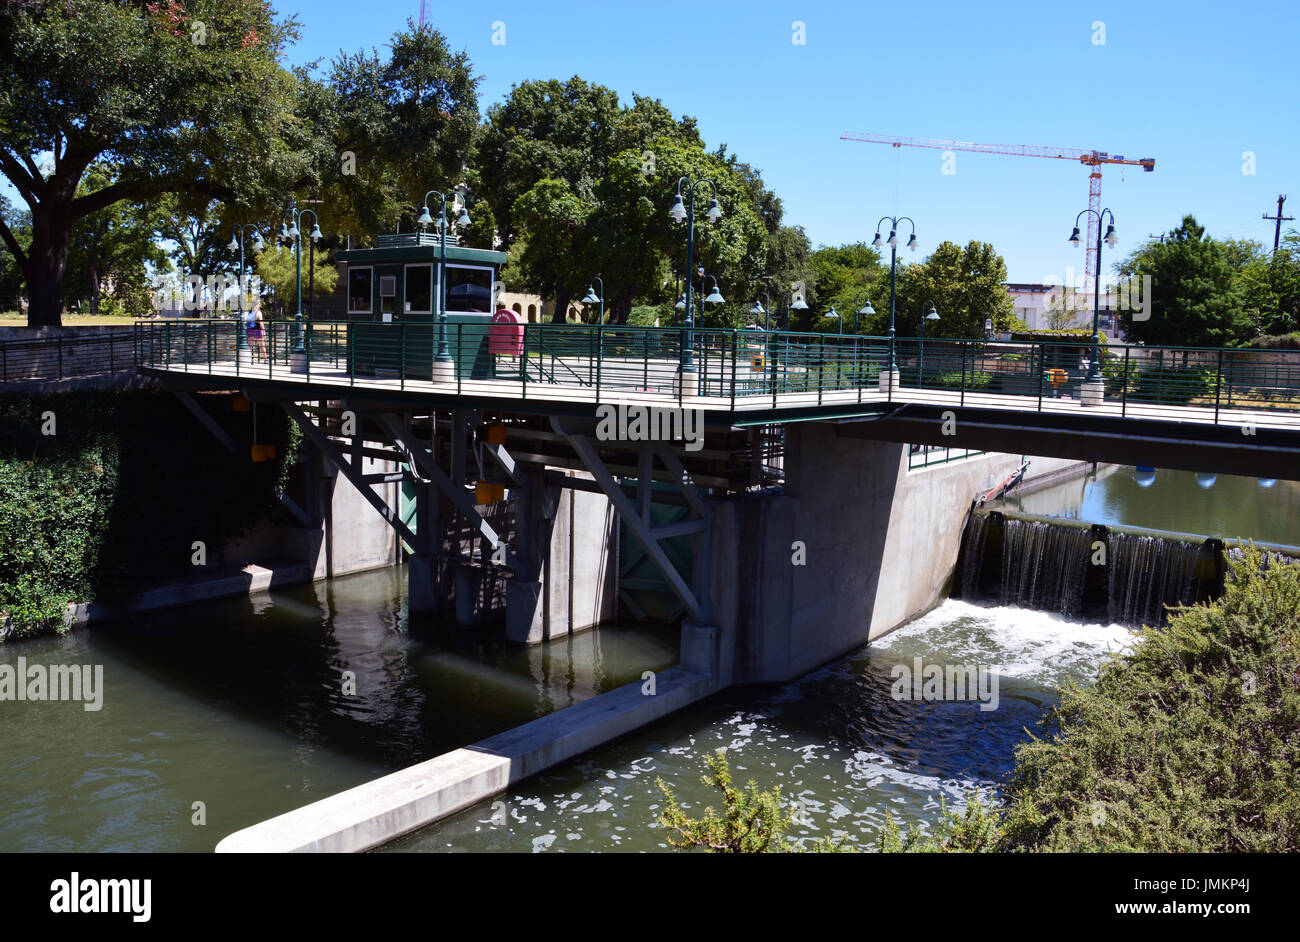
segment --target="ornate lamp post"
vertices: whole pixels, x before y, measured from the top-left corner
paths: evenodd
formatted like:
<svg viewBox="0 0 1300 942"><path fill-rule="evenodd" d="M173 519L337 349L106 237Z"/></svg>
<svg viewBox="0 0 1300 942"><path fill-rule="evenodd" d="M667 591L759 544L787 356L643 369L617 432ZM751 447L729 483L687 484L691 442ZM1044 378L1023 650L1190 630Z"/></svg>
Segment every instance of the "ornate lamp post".
<svg viewBox="0 0 1300 942"><path fill-rule="evenodd" d="M301 232L298 224L302 217L310 213L313 218L313 225L309 235L313 244L318 242L322 236L315 211L310 209L298 210L295 204L291 204L281 228L279 239L285 246L293 246L295 253L297 306L295 318L294 337L290 358L290 372L306 372L307 352L304 344L301 284Z"/></svg>
<svg viewBox="0 0 1300 942"><path fill-rule="evenodd" d="M227 247L231 252L238 250L240 258L239 269L239 313L236 328L236 357L239 362L248 362L251 356L247 342L244 304L245 288L245 266L244 239L246 231L252 231L254 238L252 245L254 252L259 253L266 247L263 239L256 227L250 224L232 226L232 238Z"/></svg>
<svg viewBox="0 0 1300 942"><path fill-rule="evenodd" d="M589 284L589 289L586 295L581 301L582 304L599 304L599 318L598 323L603 324L604 320L604 299L603 294L604 290L603 281L600 276L595 276ZM599 283L601 287L599 295L596 294L593 287L594 283Z"/></svg>
<svg viewBox="0 0 1300 942"><path fill-rule="evenodd" d="M839 312L837 311L832 303L830 308L826 315L827 317L836 319L838 324L838 332L842 337L843 318Z"/></svg>
<svg viewBox="0 0 1300 942"><path fill-rule="evenodd" d="M920 339L918 373L918 388L923 388L924 360L924 342L926 321L938 321L940 317L933 301L926 301L926 312L923 316L920 323Z"/></svg>
<svg viewBox="0 0 1300 942"><path fill-rule="evenodd" d="M717 187L711 180L692 181L685 175L678 180L676 193L669 211L670 218L678 222L687 221L687 243L685 307L684 327L679 372L683 374L697 372L693 356L693 346L691 332L693 325L693 287L690 273L694 267L695 211L695 198L697 185L708 183L712 195L704 217L711 223L716 223L722 214L717 198ZM687 200L683 199L682 186L687 186Z"/></svg>
<svg viewBox="0 0 1300 942"><path fill-rule="evenodd" d="M864 316L873 316L877 313L872 306L869 298L865 292L860 292L855 296L853 304L856 308L854 312L854 333L859 334L859 315ZM857 305L858 300L865 297L865 304L859 307Z"/></svg>
<svg viewBox="0 0 1300 942"><path fill-rule="evenodd" d="M1103 241L1112 248L1118 243L1114 224L1115 218L1112 211L1107 207L1099 213L1089 208L1080 212L1076 217L1075 225L1068 241L1077 248L1081 244L1078 221L1086 214L1096 215L1098 220L1098 239L1096 245L1097 261L1094 284L1093 343L1092 358L1089 370L1084 382L1081 399L1083 405L1099 405L1104 397L1104 384L1100 353L1099 320L1101 257L1101 248ZM1101 226L1108 214L1110 221L1103 236Z"/></svg>
<svg viewBox="0 0 1300 942"><path fill-rule="evenodd" d="M767 302L766 306L757 298L748 313L756 317L760 315L764 316L764 331L770 330L770 298L767 292L759 292L759 296Z"/></svg>
<svg viewBox="0 0 1300 942"><path fill-rule="evenodd" d="M432 379L436 382L451 382L455 380L455 364L450 354L447 335L445 275L446 271L446 233L447 225L446 212L448 195L436 190L430 190L425 194L420 215L416 222L425 230L434 220L429 210L428 199L431 194L437 196L441 204L437 220L440 242L440 255L438 276L437 309L438 330L437 335L437 348L433 363ZM460 186L451 191L450 195L461 197L461 209L457 221L458 226L466 226L471 223Z"/></svg>
<svg viewBox="0 0 1300 942"><path fill-rule="evenodd" d="M891 386L897 383L898 370L895 349L896 267L897 245L896 233L899 221L907 221L911 227L911 234L907 244L908 250L915 251L917 247L914 221L907 217L896 217L884 216L877 222L877 229L871 248L881 248L880 225L888 219L891 225L888 241L891 251L890 306L889 335L889 356L888 373Z"/></svg>

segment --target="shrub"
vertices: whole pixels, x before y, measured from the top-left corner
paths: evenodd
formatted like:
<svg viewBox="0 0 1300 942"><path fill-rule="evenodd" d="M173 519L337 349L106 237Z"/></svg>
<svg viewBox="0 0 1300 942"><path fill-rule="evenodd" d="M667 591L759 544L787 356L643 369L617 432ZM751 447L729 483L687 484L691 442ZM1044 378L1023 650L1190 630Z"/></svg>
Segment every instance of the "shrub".
<svg viewBox="0 0 1300 942"><path fill-rule="evenodd" d="M670 846L680 849L696 848L711 852L747 853L788 852L804 849L784 836L795 816L794 806L784 806L779 784L767 791L760 791L752 779L742 790L734 787L725 753L720 749L706 760L707 774L702 776L702 783L721 790L724 806L721 816L707 806L701 819L691 819L681 810L674 794L660 777L655 781L665 797L666 806L659 818L660 824L671 832L667 839ZM837 851L852 850L848 846L825 839L807 848L818 851Z"/></svg>
<svg viewBox="0 0 1300 942"><path fill-rule="evenodd" d="M1191 367L1153 366L1134 372L1130 369L1131 385L1129 394L1131 398L1143 402L1185 405L1196 399L1213 393L1216 380L1216 371Z"/></svg>
<svg viewBox="0 0 1300 942"><path fill-rule="evenodd" d="M1132 649L1107 661L1091 689L1068 684L1060 703L1042 722L1056 733L1018 747L1000 848L1010 850L1179 852L1294 852L1300 849L1300 795L1295 787L1300 751L1300 566L1269 564L1253 548L1233 563L1224 595L1214 603L1176 610L1164 630L1145 629Z"/></svg>

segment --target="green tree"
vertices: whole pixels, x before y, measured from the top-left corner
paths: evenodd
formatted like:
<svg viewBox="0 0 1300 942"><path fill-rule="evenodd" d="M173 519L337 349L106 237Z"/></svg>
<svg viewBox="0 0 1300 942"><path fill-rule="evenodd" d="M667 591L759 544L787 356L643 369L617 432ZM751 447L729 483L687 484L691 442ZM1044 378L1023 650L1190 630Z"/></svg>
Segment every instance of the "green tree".
<svg viewBox="0 0 1300 942"><path fill-rule="evenodd" d="M833 247L821 246L811 255L817 289L815 297L809 303L821 311L828 310L832 304L845 319L845 332L851 332L855 312L870 300L877 313L875 317L858 315L858 333L879 333L887 329L888 311L888 269L882 265L880 252L860 242Z"/></svg>
<svg viewBox="0 0 1300 942"><path fill-rule="evenodd" d="M1248 339L1252 332L1237 276L1245 257L1240 246L1211 239L1190 214L1162 241L1152 241L1133 253L1119 266L1122 277L1150 276L1152 289L1144 320L1133 320L1132 311L1120 310L1120 317L1129 339L1155 345L1224 347Z"/></svg>
<svg viewBox="0 0 1300 942"><path fill-rule="evenodd" d="M926 336L968 338L982 337L986 319L992 319L994 330L1010 330L1018 324L1014 311L1014 304L1005 287L1007 272L1005 262L989 243L971 240L964 249L946 241L937 246L933 253L920 263L909 265L898 273L896 328L899 337L918 337L926 302L934 301L941 320L926 324ZM884 275L884 312L888 312L888 271Z"/></svg>
<svg viewBox="0 0 1300 942"><path fill-rule="evenodd" d="M169 265L166 255L153 239L160 222L159 214L152 206L120 201L81 218L74 225L70 239L65 281L65 299L87 300L90 314L99 315L103 286L111 284L117 301L113 309L118 313L140 315L145 313L141 295L146 283L146 265L159 270ZM113 168L105 163L89 167L82 187L90 193L111 185L117 176ZM123 303L128 297L133 302L129 307Z"/></svg>
<svg viewBox="0 0 1300 942"><path fill-rule="evenodd" d="M276 244L268 244L264 250L252 259L258 276L265 285L273 289L277 304L278 313L284 316L296 316L298 270L294 249ZM332 292L337 285L338 277L338 268L329 262L327 253L317 251L314 279L315 292L318 296ZM304 312L308 311L309 297L309 247L305 243L302 248L302 271L301 278Z"/></svg>
<svg viewBox="0 0 1300 942"><path fill-rule="evenodd" d="M58 325L61 312L60 294L75 223L124 199L140 205L168 192L202 193L220 199L254 199L269 166L294 156L279 148L280 130L290 122L294 80L276 62L287 41L297 34L293 20L276 21L269 3L193 0L188 4L69 0L58 2L9 3L0 17L0 169L31 210L31 244L22 246L6 223L0 225L0 237L21 268L30 296L29 323L34 326ZM117 172L113 183L88 193L82 185L92 164L110 158Z"/></svg>
<svg viewBox="0 0 1300 942"><path fill-rule="evenodd" d="M324 81L314 79L307 70L300 70L299 116L305 131L306 169L294 188L302 195L316 192L324 202L311 208L319 210L322 228L326 233L349 232L368 245L374 233L401 226L404 232L413 228L420 211L419 201L430 188L447 193L457 184L470 183L464 168L470 163L479 121L477 88L482 79L474 74L466 52L452 52L445 35L408 21L406 28L393 34L385 58L375 51L340 54L331 64ZM471 218L480 213L471 197Z"/></svg>

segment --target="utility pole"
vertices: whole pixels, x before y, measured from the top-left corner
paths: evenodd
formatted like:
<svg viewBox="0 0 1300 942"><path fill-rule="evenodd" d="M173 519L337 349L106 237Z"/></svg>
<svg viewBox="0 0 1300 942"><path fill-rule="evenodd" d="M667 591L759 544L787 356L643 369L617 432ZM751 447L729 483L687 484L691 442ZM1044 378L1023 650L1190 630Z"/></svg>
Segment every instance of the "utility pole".
<svg viewBox="0 0 1300 942"><path fill-rule="evenodd" d="M1295 217L1285 216L1282 215L1283 205L1287 197L1284 193L1277 198L1277 216L1271 216L1263 214L1262 219L1275 221L1274 256L1279 249L1281 222L1285 221L1293 221Z"/></svg>

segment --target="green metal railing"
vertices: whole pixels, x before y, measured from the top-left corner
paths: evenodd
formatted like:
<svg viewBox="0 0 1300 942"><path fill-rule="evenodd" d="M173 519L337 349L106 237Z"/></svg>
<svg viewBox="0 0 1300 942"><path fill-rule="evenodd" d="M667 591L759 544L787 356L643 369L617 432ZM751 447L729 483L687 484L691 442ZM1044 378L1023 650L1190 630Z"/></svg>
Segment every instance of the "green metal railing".
<svg viewBox="0 0 1300 942"><path fill-rule="evenodd" d="M1300 351L1110 345L1103 349L1102 383L1086 384L1092 347L1088 342L1029 342L900 338L894 343L899 376L892 386L882 374L891 356L888 337L695 328L690 333L695 371L681 372L683 329L561 324L495 325L479 321L447 325L456 393L514 394L522 398L640 394L659 399L705 398L742 406L904 401L1037 411L1082 408L1119 416L1248 424L1252 415L1300 414ZM332 384L393 384L405 390L436 382L436 325L431 323L315 322L304 328L305 357L293 358L293 322L271 321L243 357L235 357L236 324L223 320L137 322L135 329L136 362L146 368L289 380L298 374Z"/></svg>

